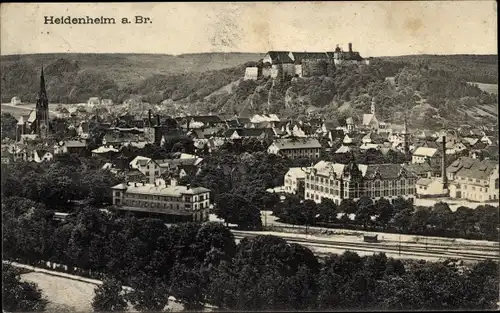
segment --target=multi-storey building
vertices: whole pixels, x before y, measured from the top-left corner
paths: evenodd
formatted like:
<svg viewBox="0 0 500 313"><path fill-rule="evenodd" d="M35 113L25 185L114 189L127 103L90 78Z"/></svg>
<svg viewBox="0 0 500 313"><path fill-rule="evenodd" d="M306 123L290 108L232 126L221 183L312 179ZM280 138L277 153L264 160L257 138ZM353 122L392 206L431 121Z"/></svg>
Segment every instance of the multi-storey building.
<svg viewBox="0 0 500 313"><path fill-rule="evenodd" d="M466 157L462 157L451 164L446 170L447 177L450 182L450 197L465 199L478 202L498 201L499 197L499 168L498 161L488 160L481 161L476 159Z"/></svg>
<svg viewBox="0 0 500 313"><path fill-rule="evenodd" d="M293 167L295 168L290 168L289 171L285 174L284 183L284 191L288 193L297 194L300 188L299 188L301 184L304 184L305 180L306 173L306 169L305 168L297 167Z"/></svg>
<svg viewBox="0 0 500 313"><path fill-rule="evenodd" d="M188 221L201 222L208 221L209 216L210 196L210 190L202 187L191 188L190 186L177 185L176 180L172 179L168 185L162 184L158 182L151 184L133 182L123 183L112 187L113 197L113 205L116 205L119 211L128 211L140 215L165 217L171 221Z"/></svg>
<svg viewBox="0 0 500 313"><path fill-rule="evenodd" d="M347 199L358 200L361 196L366 196L371 198L377 200L383 197L391 201L399 197L413 200L416 191L415 184L418 177L414 173L407 171L401 164L379 164L359 165L352 161L347 164L341 164L321 161L308 170L305 180L305 198L320 203L323 198L327 198L333 200L336 204L340 204L343 199Z"/></svg>
<svg viewBox="0 0 500 313"><path fill-rule="evenodd" d="M314 158L319 158L320 154L321 145L317 139L313 138L286 138L282 139L276 139L268 148L268 153L273 154L280 154L285 155L290 158L301 158L305 157Z"/></svg>

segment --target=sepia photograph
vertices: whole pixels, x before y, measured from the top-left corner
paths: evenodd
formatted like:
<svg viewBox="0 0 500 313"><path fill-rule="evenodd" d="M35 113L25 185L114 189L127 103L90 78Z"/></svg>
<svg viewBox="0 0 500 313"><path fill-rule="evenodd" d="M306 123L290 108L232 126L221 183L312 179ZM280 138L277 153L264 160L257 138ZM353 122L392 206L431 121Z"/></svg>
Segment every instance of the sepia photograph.
<svg viewBox="0 0 500 313"><path fill-rule="evenodd" d="M497 1L346 1L1 3L0 10L2 282L2 312L220 312L468 311L500 311L500 249Z"/></svg>

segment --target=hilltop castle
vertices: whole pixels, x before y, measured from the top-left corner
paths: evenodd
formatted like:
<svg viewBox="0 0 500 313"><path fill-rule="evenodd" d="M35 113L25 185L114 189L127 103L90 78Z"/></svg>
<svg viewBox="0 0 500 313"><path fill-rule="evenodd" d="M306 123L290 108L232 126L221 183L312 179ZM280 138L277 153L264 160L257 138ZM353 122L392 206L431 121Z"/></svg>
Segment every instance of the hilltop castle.
<svg viewBox="0 0 500 313"><path fill-rule="evenodd" d="M268 77L275 78L283 76L298 77L305 77L327 75L330 70L339 67L349 65L369 65L369 60L362 58L358 52L352 50L352 42L348 46L348 51L344 51L337 45L335 52L300 52L278 51L269 51L265 56L259 66L246 68L245 79L256 79L260 77Z"/></svg>

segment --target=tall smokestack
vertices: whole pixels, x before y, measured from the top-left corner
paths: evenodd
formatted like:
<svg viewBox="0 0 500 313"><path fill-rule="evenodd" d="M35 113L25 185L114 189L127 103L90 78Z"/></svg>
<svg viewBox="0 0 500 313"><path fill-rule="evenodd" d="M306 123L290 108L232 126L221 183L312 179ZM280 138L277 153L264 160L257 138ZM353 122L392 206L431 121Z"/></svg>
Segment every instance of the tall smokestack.
<svg viewBox="0 0 500 313"><path fill-rule="evenodd" d="M150 128L152 125L152 112L150 108L148 111L148 121Z"/></svg>
<svg viewBox="0 0 500 313"><path fill-rule="evenodd" d="M157 117L157 126L160 126L160 117L158 113L156 117Z"/></svg>
<svg viewBox="0 0 500 313"><path fill-rule="evenodd" d="M352 43L350 43L348 44L349 52L352 52Z"/></svg>
<svg viewBox="0 0 500 313"><path fill-rule="evenodd" d="M443 136L442 139L442 146L443 150L442 155L442 173L443 189L447 190L448 184L446 172L446 136Z"/></svg>

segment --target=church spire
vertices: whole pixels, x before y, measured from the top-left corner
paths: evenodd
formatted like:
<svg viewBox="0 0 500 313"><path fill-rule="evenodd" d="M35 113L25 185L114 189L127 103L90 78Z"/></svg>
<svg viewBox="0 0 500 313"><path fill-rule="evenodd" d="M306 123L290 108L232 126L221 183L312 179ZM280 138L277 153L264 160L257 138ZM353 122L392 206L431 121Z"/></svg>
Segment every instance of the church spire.
<svg viewBox="0 0 500 313"><path fill-rule="evenodd" d="M42 65L40 77L40 85L39 96L38 94L39 99L43 99L47 98L47 94L46 90L44 74L43 67L43 65Z"/></svg>

